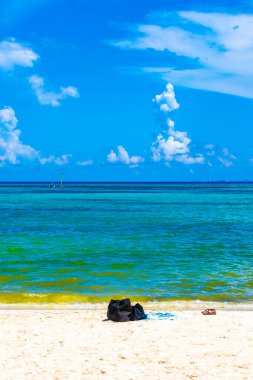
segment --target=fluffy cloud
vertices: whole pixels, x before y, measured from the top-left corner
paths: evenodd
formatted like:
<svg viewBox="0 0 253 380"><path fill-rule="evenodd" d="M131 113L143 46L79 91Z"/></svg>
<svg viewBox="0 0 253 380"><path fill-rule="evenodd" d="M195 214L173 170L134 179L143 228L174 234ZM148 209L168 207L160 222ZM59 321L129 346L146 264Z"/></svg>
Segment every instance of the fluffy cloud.
<svg viewBox="0 0 253 380"><path fill-rule="evenodd" d="M49 105L55 107L61 105L60 101L67 98L72 97L76 98L79 97L79 93L77 88L72 86L64 87L60 87L60 90L57 92L49 92L45 90L45 86L44 79L41 77L37 75L33 75L28 78L28 80L31 86L34 91L37 98L40 104L45 105Z"/></svg>
<svg viewBox="0 0 253 380"><path fill-rule="evenodd" d="M54 162L55 158L55 156L53 155L48 156L50 157L40 157L39 160L42 165L43 165Z"/></svg>
<svg viewBox="0 0 253 380"><path fill-rule="evenodd" d="M205 160L202 154L198 154L196 157L192 157L189 155L190 151L190 147L191 139L188 137L186 132L176 131L172 127L168 129L167 136L160 134L157 137L151 148L153 161L157 162L162 160L167 161L175 161L180 162L184 164L202 164Z"/></svg>
<svg viewBox="0 0 253 380"><path fill-rule="evenodd" d="M31 146L25 144L20 140L21 130L17 128L18 120L12 107L6 107L0 110L0 167L7 163L13 164L14 165L19 164L21 159L32 160L37 160L43 165L49 163L54 163L59 166L68 164L71 157L71 154L64 154L59 157L55 157L53 154L46 158L41 156L40 152Z"/></svg>
<svg viewBox="0 0 253 380"><path fill-rule="evenodd" d="M207 156L214 156L216 155L216 151L214 149L214 144L209 143L211 144L207 144L203 147L207 150Z"/></svg>
<svg viewBox="0 0 253 380"><path fill-rule="evenodd" d="M232 154L231 154L227 148L223 148L223 149L216 147L212 144L211 143L206 145L205 144L206 154L209 158L208 165L212 167L213 166L215 161L217 160L224 166L228 168L234 165L234 161L238 158Z"/></svg>
<svg viewBox="0 0 253 380"><path fill-rule="evenodd" d="M12 164L18 164L20 158L32 160L39 157L39 152L35 149L29 145L23 144L24 143L20 140L21 130L17 129L17 125L18 121L15 115L14 110L10 107L6 107L0 110L0 164L1 166L8 162Z"/></svg>
<svg viewBox="0 0 253 380"><path fill-rule="evenodd" d="M65 165L69 163L70 159L73 156L70 154L63 154L62 156L58 157L54 160L55 164L60 166Z"/></svg>
<svg viewBox="0 0 253 380"><path fill-rule="evenodd" d="M59 157L55 157L54 155L50 155L50 156L46 158L44 157L40 157L39 160L42 165L44 165L50 163L54 163L59 166L61 166L65 165L69 163L70 159L73 156L70 154L63 154L63 155Z"/></svg>
<svg viewBox="0 0 253 380"><path fill-rule="evenodd" d="M162 160L167 162L171 161L175 161L180 162L184 164L202 164L205 160L202 154L197 154L197 156L193 157L189 155L190 151L190 147L191 139L188 137L187 132L184 132L175 130L175 125L174 121L167 117L166 122L168 130L164 134L160 133L156 138L151 147L153 161L157 162ZM159 95L156 95L154 99L160 107L160 111L166 114L180 107L175 96L173 85L168 83L166 87L166 91Z"/></svg>
<svg viewBox="0 0 253 380"><path fill-rule="evenodd" d="M143 69L147 71L160 72L163 78L181 86L212 91L249 98L253 98L253 68L252 64L253 56L253 15L245 14L207 13L195 11L185 11L176 13L164 13L156 16L153 24L138 26L136 36L130 39L113 43L117 47L143 50L151 49L162 52L168 51L178 56L177 69L171 65L166 68L153 67Z"/></svg>
<svg viewBox="0 0 253 380"><path fill-rule="evenodd" d="M138 156L132 156L130 157L128 153L124 147L122 146L118 146L117 149L117 154L113 149L107 156L107 161L111 163L114 163L119 162L128 165L132 166L136 166L140 163L144 161L144 160L142 157Z"/></svg>
<svg viewBox="0 0 253 380"><path fill-rule="evenodd" d="M169 83L166 85L166 91L165 91L161 94L155 95L155 99L154 97L153 101L160 105L160 111L167 112L171 112L179 108L179 104L177 102L175 96L173 84Z"/></svg>
<svg viewBox="0 0 253 380"><path fill-rule="evenodd" d="M83 161L78 161L77 164L81 166L87 166L95 164L94 163L94 161L90 159L89 160Z"/></svg>
<svg viewBox="0 0 253 380"><path fill-rule="evenodd" d="M0 42L0 68L9 70L14 68L15 66L32 67L34 63L39 57L33 50L21 44L11 40L5 41Z"/></svg>
<svg viewBox="0 0 253 380"><path fill-rule="evenodd" d="M218 156L217 158L220 163L226 167L230 167L233 166L234 162L235 159L236 161L236 157L232 154L229 152L227 148L224 148L222 151L222 155Z"/></svg>
<svg viewBox="0 0 253 380"><path fill-rule="evenodd" d="M202 154L197 154L197 156L196 157L192 157L187 154L184 154L177 157L175 157L175 160L184 164L203 164L205 161L205 159Z"/></svg>

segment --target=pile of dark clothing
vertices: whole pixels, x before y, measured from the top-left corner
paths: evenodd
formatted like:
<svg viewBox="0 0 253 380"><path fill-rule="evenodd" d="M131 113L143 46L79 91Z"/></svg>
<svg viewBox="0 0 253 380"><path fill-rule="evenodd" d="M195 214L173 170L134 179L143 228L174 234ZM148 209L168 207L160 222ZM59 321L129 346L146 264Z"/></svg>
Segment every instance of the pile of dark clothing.
<svg viewBox="0 0 253 380"><path fill-rule="evenodd" d="M108 306L107 314L107 318L110 320L117 322L137 321L138 320L146 319L147 317L142 306L138 303L132 307L130 299L124 299L122 300L111 300Z"/></svg>

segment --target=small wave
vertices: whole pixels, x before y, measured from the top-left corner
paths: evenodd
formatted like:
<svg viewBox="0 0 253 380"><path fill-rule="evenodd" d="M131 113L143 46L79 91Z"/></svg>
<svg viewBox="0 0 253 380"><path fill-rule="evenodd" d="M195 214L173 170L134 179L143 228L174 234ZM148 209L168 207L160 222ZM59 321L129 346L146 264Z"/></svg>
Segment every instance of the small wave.
<svg viewBox="0 0 253 380"><path fill-rule="evenodd" d="M0 293L0 309L10 308L15 309L22 309L26 308L33 309L89 309L106 310L108 304L111 298L118 299L122 298L122 296L111 296L113 297L103 296L86 295L76 294L52 293ZM212 301L190 300L186 301L180 300L171 300L169 299L158 301L151 300L146 297L130 297L126 295L124 296L131 299L132 303L139 302L143 305L144 309L149 311L151 313L166 313L174 311L202 310L208 308L215 308L219 310L253 310L253 302L226 302Z"/></svg>

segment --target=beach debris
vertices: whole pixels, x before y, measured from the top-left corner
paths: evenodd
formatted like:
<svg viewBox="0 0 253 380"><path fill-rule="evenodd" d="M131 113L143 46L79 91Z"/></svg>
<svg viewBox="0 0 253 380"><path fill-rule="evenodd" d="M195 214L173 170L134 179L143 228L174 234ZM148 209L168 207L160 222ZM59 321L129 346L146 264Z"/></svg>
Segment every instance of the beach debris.
<svg viewBox="0 0 253 380"><path fill-rule="evenodd" d="M206 309L200 313L204 314L202 315L216 315L216 309L214 308L209 308L207 309Z"/></svg>
<svg viewBox="0 0 253 380"><path fill-rule="evenodd" d="M107 316L108 320L111 320L116 322L120 322L135 321L148 318L144 311L143 307L138 303L132 307L130 299L123 299L121 300L111 300L108 306L107 312Z"/></svg>

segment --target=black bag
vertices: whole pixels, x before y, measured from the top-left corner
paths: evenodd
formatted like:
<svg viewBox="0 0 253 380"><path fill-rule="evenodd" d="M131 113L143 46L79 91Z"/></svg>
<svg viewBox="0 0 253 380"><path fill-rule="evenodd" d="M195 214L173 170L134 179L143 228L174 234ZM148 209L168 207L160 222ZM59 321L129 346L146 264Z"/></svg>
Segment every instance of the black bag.
<svg viewBox="0 0 253 380"><path fill-rule="evenodd" d="M144 312L143 307L139 304L134 305L132 308L130 299L124 299L122 300L111 300L108 306L107 314L107 318L110 320L118 322L124 322L137 320L144 319L147 317Z"/></svg>
<svg viewBox="0 0 253 380"><path fill-rule="evenodd" d="M138 303L134 306L132 306L131 320L134 321L144 319L148 318L147 317L147 316L144 311L143 306Z"/></svg>
<svg viewBox="0 0 253 380"><path fill-rule="evenodd" d="M111 300L108 306L107 314L107 318L113 321L122 322L130 321L132 310L130 299L125 299L121 300Z"/></svg>

